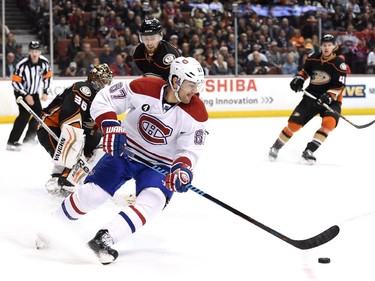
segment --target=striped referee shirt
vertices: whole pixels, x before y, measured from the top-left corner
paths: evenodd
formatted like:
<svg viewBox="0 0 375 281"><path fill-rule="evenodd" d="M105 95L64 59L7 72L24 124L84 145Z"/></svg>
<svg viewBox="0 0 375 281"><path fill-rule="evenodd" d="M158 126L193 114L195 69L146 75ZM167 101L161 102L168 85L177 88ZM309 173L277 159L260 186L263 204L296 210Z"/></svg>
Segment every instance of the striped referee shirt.
<svg viewBox="0 0 375 281"><path fill-rule="evenodd" d="M29 57L23 58L16 66L14 73L12 77L12 85L15 91L23 95L31 94L35 94L39 93L39 90L43 81L43 93L47 93L51 83L52 72L47 58L41 55L37 63L35 64L32 63Z"/></svg>

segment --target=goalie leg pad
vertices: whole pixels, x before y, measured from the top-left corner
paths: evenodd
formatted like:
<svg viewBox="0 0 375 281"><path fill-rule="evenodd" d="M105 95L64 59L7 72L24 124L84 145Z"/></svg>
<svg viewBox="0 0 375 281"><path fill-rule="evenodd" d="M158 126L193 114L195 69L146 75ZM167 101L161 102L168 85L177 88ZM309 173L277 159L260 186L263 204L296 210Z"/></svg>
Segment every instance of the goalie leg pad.
<svg viewBox="0 0 375 281"><path fill-rule="evenodd" d="M79 128L74 127L69 125L63 124L59 140L57 144L57 147L53 156L53 162L57 165L63 166L68 168L72 168L77 162L82 152L85 143L84 130Z"/></svg>
<svg viewBox="0 0 375 281"><path fill-rule="evenodd" d="M88 174L91 170L92 169L91 165L87 163L84 159L80 158L78 160L73 167L67 177L67 180L71 183L75 185L83 183L84 180Z"/></svg>

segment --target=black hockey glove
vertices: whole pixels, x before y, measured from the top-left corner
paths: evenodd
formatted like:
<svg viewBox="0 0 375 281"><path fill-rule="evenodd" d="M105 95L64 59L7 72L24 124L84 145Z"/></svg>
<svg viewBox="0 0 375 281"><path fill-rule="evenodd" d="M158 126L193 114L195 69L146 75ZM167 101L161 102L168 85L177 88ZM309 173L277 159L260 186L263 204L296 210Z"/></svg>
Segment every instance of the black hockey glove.
<svg viewBox="0 0 375 281"><path fill-rule="evenodd" d="M304 82L304 78L302 76L298 75L295 75L293 79L290 84L290 88L294 91L297 92L302 91L303 86Z"/></svg>
<svg viewBox="0 0 375 281"><path fill-rule="evenodd" d="M325 92L327 93L322 94L318 100L317 98L317 103L320 105L324 104L322 103L329 105L332 103L332 98L329 93Z"/></svg>
<svg viewBox="0 0 375 281"><path fill-rule="evenodd" d="M290 88L294 91L296 92L301 91L302 91L303 86L304 82L304 78L302 76L298 75L294 77L290 84Z"/></svg>

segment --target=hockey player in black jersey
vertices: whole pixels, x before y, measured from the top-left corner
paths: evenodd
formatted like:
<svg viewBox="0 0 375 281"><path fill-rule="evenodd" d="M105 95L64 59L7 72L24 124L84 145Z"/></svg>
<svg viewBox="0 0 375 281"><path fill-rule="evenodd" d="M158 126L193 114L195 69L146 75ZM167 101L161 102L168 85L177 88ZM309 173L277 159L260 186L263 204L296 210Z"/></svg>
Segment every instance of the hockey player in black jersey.
<svg viewBox="0 0 375 281"><path fill-rule="evenodd" d="M326 110L322 103L326 104L339 113L341 112L342 96L345 86L347 70L345 62L339 57L335 53L337 46L334 36L328 34L321 37L320 52L310 54L307 58L302 70L294 77L290 84L291 89L296 92L302 91L305 80L310 78L310 83L305 90L317 98L313 99L305 95L289 117L287 126L281 132L269 152L269 157L271 161L276 159L279 151L292 136L296 132L309 122L315 116L319 114L322 119L321 126L315 133L312 139L307 145L302 154L302 158L309 164L314 164L316 160L314 153L321 145L325 140L331 131L337 126L339 118L338 116Z"/></svg>
<svg viewBox="0 0 375 281"><path fill-rule="evenodd" d="M113 77L112 72L107 64L98 64L89 73L86 81L77 82L65 90L59 95L43 110L42 119L47 126L60 138L58 143L43 127L39 128L37 134L40 143L52 157L54 164L52 173L52 177L46 184L47 191L52 194L66 196L73 191L74 185L70 182L67 179L73 165L75 165L82 151L85 158L90 158L101 140L102 134L97 128L93 119L91 118L90 111L91 104L98 91L106 86L111 84Z"/></svg>
<svg viewBox="0 0 375 281"><path fill-rule="evenodd" d="M163 28L159 21L158 19L145 19L142 23L139 30L140 44L136 48L133 55L133 59L135 63L144 76L153 76L161 78L168 81L169 71L171 62L177 57L181 56L177 49L172 45L162 39L163 35L162 32Z"/></svg>

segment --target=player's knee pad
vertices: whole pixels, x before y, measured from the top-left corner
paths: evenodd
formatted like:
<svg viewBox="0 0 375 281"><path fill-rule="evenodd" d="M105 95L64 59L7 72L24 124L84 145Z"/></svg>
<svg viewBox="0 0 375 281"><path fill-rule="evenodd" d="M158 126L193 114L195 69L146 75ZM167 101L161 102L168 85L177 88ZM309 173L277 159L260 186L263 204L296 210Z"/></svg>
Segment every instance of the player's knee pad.
<svg viewBox="0 0 375 281"><path fill-rule="evenodd" d="M302 128L302 125L298 124L294 122L288 122L287 129L288 127L288 129L291 133L292 134L293 134Z"/></svg>
<svg viewBox="0 0 375 281"><path fill-rule="evenodd" d="M337 119L332 116L326 116L322 118L322 127L328 129L330 131L334 130L334 129L337 125Z"/></svg>

